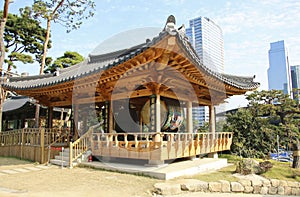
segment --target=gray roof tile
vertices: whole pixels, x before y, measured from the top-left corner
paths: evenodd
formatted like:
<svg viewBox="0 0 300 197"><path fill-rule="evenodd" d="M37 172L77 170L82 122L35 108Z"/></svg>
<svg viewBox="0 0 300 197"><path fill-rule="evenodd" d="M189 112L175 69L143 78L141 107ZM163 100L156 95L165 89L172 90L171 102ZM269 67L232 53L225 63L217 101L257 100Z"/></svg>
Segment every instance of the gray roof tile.
<svg viewBox="0 0 300 197"><path fill-rule="evenodd" d="M175 29L168 30L164 29L159 35L155 37L151 40L148 39L143 43L128 49L125 49L106 54L96 55L90 55L88 59L78 64L71 67L66 68L59 70L59 75L51 74L35 76L22 77L14 78L10 78L9 81L2 84L5 88L12 90L21 90L32 89L55 85L76 79L96 73L110 68L118 65L136 56L150 47L154 45L168 35L172 35L176 36L178 42L186 52L187 55L190 59L202 72L206 72L207 74L216 78L234 87L246 90L251 90L255 89L259 87L259 83L253 81L254 77L244 77L225 74L216 72L207 67L208 66L203 65L202 60L198 56L188 40L179 30Z"/></svg>

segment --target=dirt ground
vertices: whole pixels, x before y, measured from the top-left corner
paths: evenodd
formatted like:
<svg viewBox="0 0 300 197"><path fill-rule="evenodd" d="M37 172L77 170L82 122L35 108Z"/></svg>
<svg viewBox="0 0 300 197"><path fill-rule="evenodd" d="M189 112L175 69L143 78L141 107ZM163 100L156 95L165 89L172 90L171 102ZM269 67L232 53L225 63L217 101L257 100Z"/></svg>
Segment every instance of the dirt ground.
<svg viewBox="0 0 300 197"><path fill-rule="evenodd" d="M104 196L110 197L145 196L152 196L151 191L155 183L160 181L146 177L98 170L85 168L76 168L70 169L66 168L62 169L56 166L52 166L47 169L37 171L21 172L14 174L0 174L0 197L46 197L50 196L61 197L59 196L67 197L86 196L91 197L95 196L99 197ZM14 169L18 168L35 166L33 163L29 164L9 165L9 163L3 164L3 158L0 157L0 170Z"/></svg>

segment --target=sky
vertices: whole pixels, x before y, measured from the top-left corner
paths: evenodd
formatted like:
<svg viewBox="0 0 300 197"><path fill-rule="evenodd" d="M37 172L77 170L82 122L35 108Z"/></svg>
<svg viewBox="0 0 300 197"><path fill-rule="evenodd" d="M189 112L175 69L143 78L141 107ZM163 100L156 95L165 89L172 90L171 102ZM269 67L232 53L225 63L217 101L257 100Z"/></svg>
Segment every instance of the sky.
<svg viewBox="0 0 300 197"><path fill-rule="evenodd" d="M54 58L62 56L65 51L76 51L86 57L101 43L115 35L131 29L149 27L163 28L167 18L171 14L175 16L177 28L183 24L187 27L189 20L200 16L208 17L221 27L223 32L224 40L225 73L246 76L251 76L255 75L255 81L260 82L261 86L259 90L268 89L267 70L269 65L268 58L268 52L271 42L275 42L280 40L284 40L288 53L290 65L300 65L300 0L247 0L243 1L237 0L199 0L195 1L189 0L130 0L126 1L122 0L95 0L96 6L95 16L85 21L80 29L67 33L65 28L59 24L52 23L51 38L53 45L48 54ZM10 4L9 11L13 13L18 13L19 8L32 4L33 0L15 0ZM39 70L38 65L29 65L18 65L17 73L28 72L32 75L38 74ZM230 100L227 108L241 107L246 105L245 101L239 97L235 97ZM1 0L1 5L3 5L3 0Z"/></svg>

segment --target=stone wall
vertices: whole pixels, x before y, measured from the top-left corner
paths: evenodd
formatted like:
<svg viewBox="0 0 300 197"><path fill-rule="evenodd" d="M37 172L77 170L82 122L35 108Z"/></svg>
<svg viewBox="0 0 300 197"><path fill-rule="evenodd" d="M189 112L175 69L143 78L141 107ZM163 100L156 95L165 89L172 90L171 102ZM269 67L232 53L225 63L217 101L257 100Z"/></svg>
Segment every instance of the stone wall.
<svg viewBox="0 0 300 197"><path fill-rule="evenodd" d="M286 181L274 179L267 180L250 180L242 179L236 182L231 182L223 180L218 181L214 182L206 182L194 179L183 179L177 182L170 182L156 183L154 186L154 193L160 195L170 195L179 194L183 192L202 192L237 193L245 193L258 194L267 195L265 194L274 195L291 195L300 196L300 182Z"/></svg>

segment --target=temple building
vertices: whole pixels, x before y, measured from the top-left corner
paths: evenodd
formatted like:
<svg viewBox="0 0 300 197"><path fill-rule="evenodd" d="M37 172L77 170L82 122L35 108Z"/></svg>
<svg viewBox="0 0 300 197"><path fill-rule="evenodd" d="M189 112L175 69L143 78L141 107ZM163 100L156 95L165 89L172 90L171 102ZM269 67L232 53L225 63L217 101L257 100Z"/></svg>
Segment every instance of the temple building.
<svg viewBox="0 0 300 197"><path fill-rule="evenodd" d="M78 147L84 146L92 150L93 155L100 157L112 157L149 160L149 164L161 164L168 160L185 157L193 157L206 153L213 155L220 151L229 150L232 140L232 133L215 132L215 106L224 103L225 99L231 96L244 94L259 87L259 83L253 81L254 77L243 77L226 74L211 70L208 65L204 65L202 61L198 56L186 36L184 27L175 28L175 18L171 15L168 19L165 26L159 34L152 38L148 38L143 42L129 48L122 48L108 53L92 54L82 63L58 71L54 74L48 74L39 76L12 78L2 84L3 88L21 95L32 97L42 105L48 107L50 123L54 107L73 108L74 134L79 139L70 146L75 149L83 138L90 143L83 143ZM197 106L208 106L210 115L210 133L196 133L193 129L192 108ZM70 163L78 156L71 155ZM97 130L93 124L101 123ZM50 128L53 124L48 124Z"/></svg>

